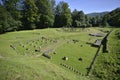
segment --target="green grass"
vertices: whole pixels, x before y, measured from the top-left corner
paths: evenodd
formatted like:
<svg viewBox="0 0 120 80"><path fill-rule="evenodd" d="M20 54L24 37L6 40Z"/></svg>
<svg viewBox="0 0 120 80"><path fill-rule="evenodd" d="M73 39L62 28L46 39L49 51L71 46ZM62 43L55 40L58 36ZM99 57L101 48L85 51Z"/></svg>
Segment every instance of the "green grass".
<svg viewBox="0 0 120 80"><path fill-rule="evenodd" d="M46 62L39 59L36 59L23 57L18 59L14 58L10 59L4 59L0 60L1 65L0 66L0 72L1 70L0 77L1 75L0 80L45 80L43 79L48 80L57 80L55 79L59 80L66 79L74 80L78 80L80 77L66 71L65 71L59 67L46 61ZM82 78L86 79L83 77L81 77L82 80ZM70 77L71 76L73 77Z"/></svg>
<svg viewBox="0 0 120 80"><path fill-rule="evenodd" d="M115 36L115 32L119 30L120 29L114 29L110 35L109 36L108 41L108 45L107 47L109 52L107 53L102 53L102 49L101 52L98 57L95 65L93 70L91 74L91 77L96 80L102 80L100 79L105 80L120 80L120 74L119 76L120 72L120 40L116 34Z"/></svg>
<svg viewBox="0 0 120 80"><path fill-rule="evenodd" d="M90 65L92 61L95 54L96 54L97 48L93 47L92 47L88 44L86 44L86 42L93 43L97 39L102 39L103 37L92 37L87 34L92 33L97 33L101 32L99 28L88 28L83 31L80 29L75 29L78 31L63 31L63 30L59 28L57 29L53 29L51 28L49 29L33 30L13 32L8 33L0 35L0 80L88 80L90 79L85 76L86 75L87 69ZM81 75L80 75L71 70L60 65L62 63L63 63L74 68L76 70L83 74ZM49 59L41 55L45 52L50 50L52 49L54 50L48 54L53 58L51 59ZM65 56L69 58L67 61L65 61L61 59ZM9 46L11 45L16 48L15 50ZM41 37L43 37L47 39L48 40L42 40ZM73 40L78 40L79 42L74 43ZM84 59L81 61L77 60L80 58ZM35 50L41 50L37 52ZM55 52L57 54L52 54Z"/></svg>

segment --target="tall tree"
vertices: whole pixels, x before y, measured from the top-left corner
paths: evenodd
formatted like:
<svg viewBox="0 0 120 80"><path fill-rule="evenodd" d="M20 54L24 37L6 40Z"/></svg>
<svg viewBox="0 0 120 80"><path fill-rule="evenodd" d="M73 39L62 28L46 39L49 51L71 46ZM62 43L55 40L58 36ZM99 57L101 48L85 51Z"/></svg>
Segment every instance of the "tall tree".
<svg viewBox="0 0 120 80"><path fill-rule="evenodd" d="M90 17L86 15L85 16L85 21L86 27L91 27L92 25L90 22Z"/></svg>
<svg viewBox="0 0 120 80"><path fill-rule="evenodd" d="M102 17L98 16L94 16L96 17L91 17L91 19L90 23L91 23L93 27L98 27L102 25Z"/></svg>
<svg viewBox="0 0 120 80"><path fill-rule="evenodd" d="M57 5L55 9L55 18L54 27L59 27L63 26L62 22L61 11L62 13L61 9L61 6L59 5Z"/></svg>
<svg viewBox="0 0 120 80"><path fill-rule="evenodd" d="M72 26L77 27L76 22L77 17L78 13L77 9L75 9L72 13L72 17L73 23L72 21Z"/></svg>
<svg viewBox="0 0 120 80"><path fill-rule="evenodd" d="M60 26L60 27L64 26L69 27L72 25L72 19L71 12L69 8L69 5L65 2L61 1L63 2L61 2L56 6L55 13L55 26Z"/></svg>
<svg viewBox="0 0 120 80"><path fill-rule="evenodd" d="M19 5L18 5L20 1L21 0L2 0L3 5L8 12L9 12L12 17L14 22L12 23L10 24L12 24L11 28L14 27L14 30L19 29L19 28L22 24L20 20L21 16L20 14Z"/></svg>
<svg viewBox="0 0 120 80"><path fill-rule="evenodd" d="M38 8L39 11L37 11L41 14L39 20L40 20L38 24L37 22L38 29L39 28L52 27L54 22L54 12L52 8L53 6L51 4L50 0L36 0L36 4Z"/></svg>
<svg viewBox="0 0 120 80"><path fill-rule="evenodd" d="M0 33L4 33L4 32L16 30L16 29L15 23L16 25L15 21L16 22L12 17L10 13L2 6L0 6Z"/></svg>
<svg viewBox="0 0 120 80"><path fill-rule="evenodd" d="M104 27L108 27L109 25L107 21L107 18L103 17L102 22L101 20L101 25Z"/></svg>
<svg viewBox="0 0 120 80"><path fill-rule="evenodd" d="M55 4L56 6L55 0L49 0L50 2L51 7L54 11L55 8Z"/></svg>
<svg viewBox="0 0 120 80"><path fill-rule="evenodd" d="M24 1L23 14L23 20L24 26L26 26L25 30L26 29L35 29L36 28L36 24L34 23L38 22L38 20L40 16L38 13L38 9L35 3L35 0L26 0Z"/></svg>
<svg viewBox="0 0 120 80"><path fill-rule="evenodd" d="M73 18L72 16L73 20L73 26L78 27L86 27L86 25L85 18L86 20L85 15L83 11L80 11L74 10L72 14Z"/></svg>

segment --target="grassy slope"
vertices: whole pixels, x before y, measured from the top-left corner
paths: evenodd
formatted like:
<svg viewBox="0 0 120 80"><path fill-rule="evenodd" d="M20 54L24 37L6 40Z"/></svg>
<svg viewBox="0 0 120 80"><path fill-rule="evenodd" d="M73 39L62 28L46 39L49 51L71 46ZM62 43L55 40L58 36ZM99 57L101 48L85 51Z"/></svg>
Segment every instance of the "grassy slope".
<svg viewBox="0 0 120 80"><path fill-rule="evenodd" d="M34 32L36 33L40 33L42 35L50 37L56 37L60 34L54 32L56 31L51 29L50 32L47 28L46 30L42 30L26 31L14 32L8 33L1 35L0 36L0 68L0 80L81 80L88 80L87 78L83 76L77 75L71 72L69 72L58 66L53 64L54 63L50 63L50 61L46 60L42 60L42 58L38 58L31 56L25 56L18 53L20 52L16 53L10 46L10 44L18 43L19 42L23 42L23 43L29 40L36 39L38 38L38 34L34 34ZM61 34L61 36L64 36L64 34ZM68 33L67 35L69 35Z"/></svg>
<svg viewBox="0 0 120 80"><path fill-rule="evenodd" d="M86 73L86 69L89 65L97 49L95 48L90 47L90 45L87 45L86 42L94 42L97 38L88 36L88 33L95 32L99 32L99 30L91 29L89 31L77 32L70 32L56 31L56 29L44 29L42 30L24 31L7 33L2 35L0 35L0 76L0 80L87 80L89 79L84 76L83 76L76 74L69 70L60 66L61 61L62 62L67 64L67 65L71 65L75 68L80 71L84 74ZM46 50L47 49L55 47L56 47L55 51L57 52L57 55L55 55L51 54L52 58L52 60L49 60L41 56L37 58L35 56L39 54L30 53L33 49L33 47L27 45L26 43L29 41L37 40L38 39L42 37L42 36L47 37L51 39L57 39L60 43L57 44L59 45L55 45L52 43L47 43L49 44L47 48L45 45ZM31 49L30 52L28 52L26 51L24 55L24 53L25 49L18 46L20 42L24 44ZM70 43L68 44L65 42L73 39L76 39L80 41L79 44ZM66 55L69 57L69 60L65 62L64 62L61 59L61 58ZM17 49L16 51L11 48L10 46L11 44L15 45ZM78 58L81 57L83 58L83 62L78 62ZM80 47L80 45L83 45L83 47ZM89 49L89 51L87 50L85 49ZM91 38L91 40L88 39ZM53 45L55 46L50 46ZM40 42L39 44L41 44ZM28 55L25 55L26 54ZM77 64L78 63L80 64Z"/></svg>
<svg viewBox="0 0 120 80"><path fill-rule="evenodd" d="M88 42L93 42L97 39L99 38L95 37L90 37L88 34L92 32L99 32L99 30L93 29L88 30L90 31L85 31L81 32L83 31L75 32L65 32L65 33L61 31L62 37L63 37L65 38L61 41L65 44L60 45L55 51L57 54L51 54L52 58L51 62L52 62L58 65L59 67L61 63L63 63L67 64L67 65L72 67L76 70L80 72L84 75L86 74L87 70L87 69L89 66L97 50L97 48L92 47L89 45L85 43ZM69 58L69 60L67 61L65 61L61 59L65 56ZM80 40L79 41L79 42L74 44L72 41L74 39ZM81 61L77 60L80 58L84 59ZM45 58L43 57L43 59L47 59ZM65 69L68 70L69 72L69 69ZM81 46L82 44L82 48ZM89 40L90 39L92 40ZM70 43L67 43L68 42Z"/></svg>
<svg viewBox="0 0 120 80"><path fill-rule="evenodd" d="M97 59L96 63L92 72L91 76L93 79L93 80L97 79L95 80L120 80L120 74L119 76L120 72L120 40L117 36L116 34L115 36L115 32L120 29L114 29L110 35L108 39L108 47L107 45L109 52L107 53L102 53L102 49L101 52Z"/></svg>
<svg viewBox="0 0 120 80"><path fill-rule="evenodd" d="M85 78L81 76L81 77L78 76L73 74L66 71L65 71L59 67L46 61L46 62L39 59L28 58L20 57L22 58L17 59L19 58L5 59L5 58L0 60L0 80L65 80L63 79L74 80L85 79Z"/></svg>

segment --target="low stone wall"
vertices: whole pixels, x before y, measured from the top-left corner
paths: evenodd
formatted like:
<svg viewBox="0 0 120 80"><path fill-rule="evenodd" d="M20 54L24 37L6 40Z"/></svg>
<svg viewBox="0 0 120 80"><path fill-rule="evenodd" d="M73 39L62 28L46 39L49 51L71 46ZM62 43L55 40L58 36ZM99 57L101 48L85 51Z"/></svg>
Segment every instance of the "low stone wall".
<svg viewBox="0 0 120 80"><path fill-rule="evenodd" d="M113 31L111 31L103 38L102 42L103 48L103 53L107 53L108 51L107 47L108 39L109 34Z"/></svg>
<svg viewBox="0 0 120 80"><path fill-rule="evenodd" d="M98 48L98 49L93 59L93 60L90 65L87 72L86 76L88 76L93 67L95 61L100 51L101 47L101 44Z"/></svg>
<svg viewBox="0 0 120 80"><path fill-rule="evenodd" d="M101 47L102 44L103 46L103 51L107 52L106 51L108 52L107 47L107 43L109 34L113 31L111 31L103 38L102 42L98 48L98 49L93 59L93 60L90 65L87 72L86 76L88 76L92 69L96 59L100 51Z"/></svg>
<svg viewBox="0 0 120 80"><path fill-rule="evenodd" d="M79 71L75 69L75 68L64 63L59 64L66 68L74 72L75 73L83 76L83 74Z"/></svg>

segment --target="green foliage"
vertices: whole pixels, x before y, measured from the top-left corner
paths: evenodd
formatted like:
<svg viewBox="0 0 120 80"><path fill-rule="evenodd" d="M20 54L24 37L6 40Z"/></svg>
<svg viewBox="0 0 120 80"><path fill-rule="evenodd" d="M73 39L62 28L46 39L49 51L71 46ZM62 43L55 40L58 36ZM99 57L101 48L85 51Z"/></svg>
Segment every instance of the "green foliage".
<svg viewBox="0 0 120 80"><path fill-rule="evenodd" d="M73 26L76 27L83 27L81 28L90 27L91 26L90 22L90 18L86 15L85 15L83 11L77 11L76 9L72 12Z"/></svg>
<svg viewBox="0 0 120 80"><path fill-rule="evenodd" d="M10 24L13 24L11 25L17 28L15 29L19 29L20 25L21 27L22 25L20 18L21 20L21 14L19 9L19 5L18 5L20 1L21 0L2 0L3 2L4 9L7 11L13 20L12 22L14 22Z"/></svg>
<svg viewBox="0 0 120 80"><path fill-rule="evenodd" d="M115 33L115 34L118 38L119 40L120 38L120 30L116 30Z"/></svg>
<svg viewBox="0 0 120 80"><path fill-rule="evenodd" d="M19 26L17 25L21 25L21 22L17 21L14 19L13 18L9 12L4 8L1 6L0 7L0 33L4 33L4 32L17 30Z"/></svg>
<svg viewBox="0 0 120 80"><path fill-rule="evenodd" d="M103 17L102 22L102 26L104 27L108 27L109 25L106 18Z"/></svg>
<svg viewBox="0 0 120 80"><path fill-rule="evenodd" d="M61 14L61 6L59 5L57 5L55 9L55 19L54 26L57 27L62 27L63 26Z"/></svg>
<svg viewBox="0 0 120 80"><path fill-rule="evenodd" d="M54 11L55 6L55 2L56 4L55 0L49 0L50 2L51 7Z"/></svg>
<svg viewBox="0 0 120 80"><path fill-rule="evenodd" d="M111 27L112 26L120 27L120 8L118 8L114 10L104 16L107 20Z"/></svg>
<svg viewBox="0 0 120 80"><path fill-rule="evenodd" d="M68 4L63 2L64 3L61 3L63 11L62 12L63 21L66 21L64 22L63 22L65 27L66 25L67 27L71 26L72 21L71 14Z"/></svg>
<svg viewBox="0 0 120 80"><path fill-rule="evenodd" d="M76 20L75 18L75 23L77 27L82 27L85 23L85 16L83 12L84 11L78 11L76 17L75 15Z"/></svg>
<svg viewBox="0 0 120 80"><path fill-rule="evenodd" d="M41 21L37 23L38 25L37 24L38 28L41 28L52 27L54 22L54 16L53 7L53 3L50 2L50 0L36 0L36 6L37 6L39 11L37 11L41 14L39 20Z"/></svg>
<svg viewBox="0 0 120 80"><path fill-rule="evenodd" d="M93 27L99 26L103 26L102 19L102 17L98 16L94 16L96 17L91 17L90 22L91 23Z"/></svg>
<svg viewBox="0 0 120 80"><path fill-rule="evenodd" d="M53 27L73 27L79 27L83 28L88 27L95 27L99 26L100 27L115 26L119 27L120 23L120 8L118 8L112 11L104 16L98 16L90 17L86 15L85 15L83 11L78 11L75 9L71 14L71 11L69 7L68 3L67 3L63 1L59 2L56 6L55 1L56 0L2 0L0 6L0 33L3 33L9 31L21 30L26 29L35 29Z"/></svg>
<svg viewBox="0 0 120 80"><path fill-rule="evenodd" d="M108 51L108 53L102 53L102 49L97 59L96 63L92 72L92 76L90 77L94 77L95 80L102 80L100 79L105 80L119 80L120 78L119 73L120 75L120 62L119 64L120 60L119 58L120 54L120 50L119 46L120 48L120 42L118 37L117 39L117 35L114 33L120 30L118 29L114 29L110 35L108 39L108 45L107 43L108 47L107 45Z"/></svg>
<svg viewBox="0 0 120 80"><path fill-rule="evenodd" d="M40 16L38 14L38 9L35 3L35 0L25 0L24 3L24 5L23 10L24 8L23 13L23 19L26 21L22 23L24 23L25 26L26 24L27 29L35 29L36 27L35 22L38 22L38 20Z"/></svg>
<svg viewBox="0 0 120 80"><path fill-rule="evenodd" d="M72 18L71 13L69 7L70 6L66 3L62 1L63 2L61 2L56 6L55 11L55 24L54 22L55 26L62 27L64 26L69 27L72 25Z"/></svg>

